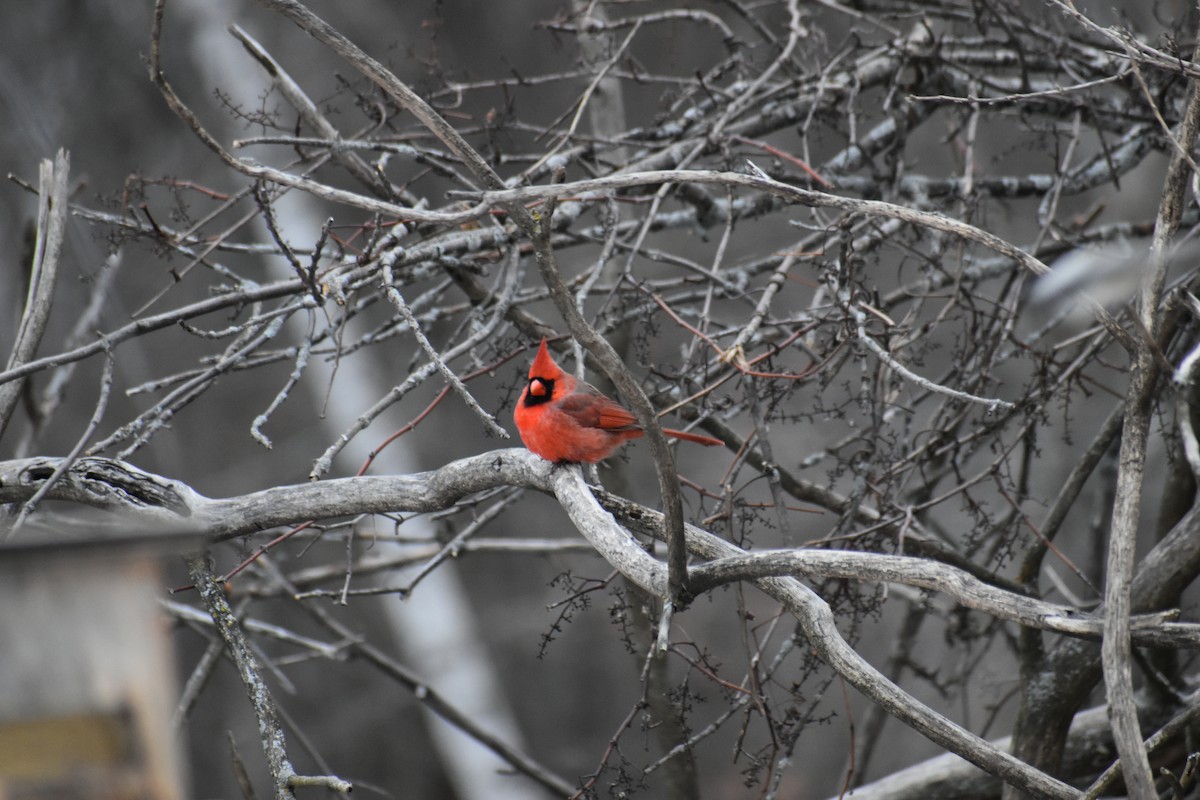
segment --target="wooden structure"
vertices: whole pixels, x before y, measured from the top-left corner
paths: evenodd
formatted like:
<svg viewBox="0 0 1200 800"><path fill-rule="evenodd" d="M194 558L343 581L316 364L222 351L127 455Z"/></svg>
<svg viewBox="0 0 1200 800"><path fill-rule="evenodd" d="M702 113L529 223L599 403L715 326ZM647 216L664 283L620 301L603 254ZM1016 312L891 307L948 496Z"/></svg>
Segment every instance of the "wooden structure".
<svg viewBox="0 0 1200 800"><path fill-rule="evenodd" d="M162 594L161 550L143 542L98 542L0 546L0 730L0 800L91 800L181 800L184 796L183 766L171 720L177 699L175 665L166 620L158 601Z"/></svg>

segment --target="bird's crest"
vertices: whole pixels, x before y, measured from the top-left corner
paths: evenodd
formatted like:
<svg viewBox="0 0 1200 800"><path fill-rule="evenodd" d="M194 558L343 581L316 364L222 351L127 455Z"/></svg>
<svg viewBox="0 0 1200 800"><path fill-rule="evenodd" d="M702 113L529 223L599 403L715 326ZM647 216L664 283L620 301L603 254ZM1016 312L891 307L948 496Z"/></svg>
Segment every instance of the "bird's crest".
<svg viewBox="0 0 1200 800"><path fill-rule="evenodd" d="M531 365L528 376L530 380L537 378L549 381L553 381L561 377L564 373L551 356L547 346L546 338L543 337L536 355Z"/></svg>

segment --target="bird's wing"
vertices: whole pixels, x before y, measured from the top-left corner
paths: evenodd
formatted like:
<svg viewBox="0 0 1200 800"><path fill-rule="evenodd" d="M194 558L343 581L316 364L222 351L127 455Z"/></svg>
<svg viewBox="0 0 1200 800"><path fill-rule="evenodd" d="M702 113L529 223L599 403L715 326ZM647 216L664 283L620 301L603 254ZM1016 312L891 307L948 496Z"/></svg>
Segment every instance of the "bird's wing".
<svg viewBox="0 0 1200 800"><path fill-rule="evenodd" d="M560 411L569 416L582 426L614 431L632 430L638 428L637 421L634 414L614 400L603 395L595 390L589 392L577 390L564 398L558 405Z"/></svg>

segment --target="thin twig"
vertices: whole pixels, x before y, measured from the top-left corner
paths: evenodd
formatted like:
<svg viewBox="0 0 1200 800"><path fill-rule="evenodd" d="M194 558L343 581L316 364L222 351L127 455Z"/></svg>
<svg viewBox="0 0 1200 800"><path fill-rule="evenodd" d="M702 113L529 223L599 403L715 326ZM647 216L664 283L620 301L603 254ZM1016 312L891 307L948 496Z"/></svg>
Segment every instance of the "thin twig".
<svg viewBox="0 0 1200 800"><path fill-rule="evenodd" d="M397 309L408 325L411 332L432 363L467 406L484 422L486 427L495 435L503 439L511 438L508 432L497 423L494 416L484 410L474 398L458 376L451 370L426 337L417 320L395 285L391 267L385 264L383 270L384 291L389 300Z"/></svg>
<svg viewBox="0 0 1200 800"><path fill-rule="evenodd" d="M113 382L114 360L110 352L104 362L98 396L92 415L83 432L72 448L32 497L23 504L11 528L0 537L0 541L6 540L16 533L23 523L36 509L39 502L48 494L55 484L71 467L79 457L99 426L107 407Z"/></svg>

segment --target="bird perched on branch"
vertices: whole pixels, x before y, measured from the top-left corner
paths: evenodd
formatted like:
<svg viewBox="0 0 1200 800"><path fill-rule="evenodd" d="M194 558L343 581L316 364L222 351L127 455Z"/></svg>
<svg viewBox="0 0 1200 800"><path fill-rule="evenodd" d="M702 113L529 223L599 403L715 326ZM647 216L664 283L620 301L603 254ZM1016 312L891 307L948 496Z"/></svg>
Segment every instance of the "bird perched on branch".
<svg viewBox="0 0 1200 800"><path fill-rule="evenodd" d="M556 463L597 462L609 456L626 441L644 436L644 431L631 411L586 382L579 381L561 369L551 356L544 336L528 374L528 383L514 411L514 421L527 448L538 456ZM667 436L708 446L721 445L721 440L698 434L664 428L663 433Z"/></svg>

